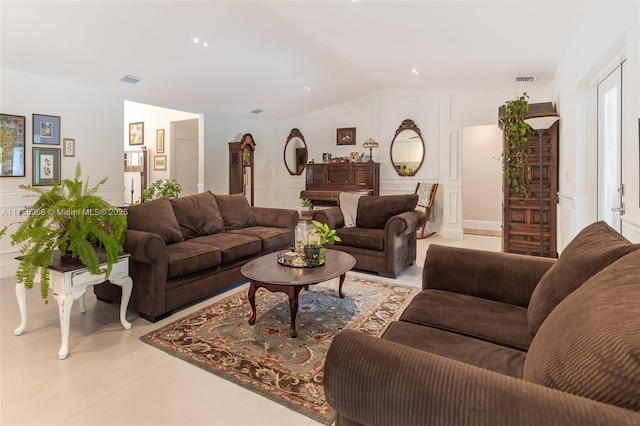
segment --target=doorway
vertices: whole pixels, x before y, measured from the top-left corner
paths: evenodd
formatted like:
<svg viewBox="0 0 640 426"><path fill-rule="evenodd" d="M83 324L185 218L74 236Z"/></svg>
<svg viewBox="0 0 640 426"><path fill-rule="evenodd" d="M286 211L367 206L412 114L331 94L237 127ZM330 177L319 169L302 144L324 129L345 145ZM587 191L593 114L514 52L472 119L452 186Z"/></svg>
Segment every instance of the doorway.
<svg viewBox="0 0 640 426"><path fill-rule="evenodd" d="M501 162L502 142L502 132L496 124L487 125L465 126L463 130L462 181L462 215L463 233L468 234L502 236L502 166Z"/></svg>
<svg viewBox="0 0 640 426"><path fill-rule="evenodd" d="M621 233L621 222L620 218L624 213L624 205L623 201L624 187L622 180L622 139L621 135L622 119L622 64L620 64L601 81L597 84L598 144L598 219L604 221Z"/></svg>

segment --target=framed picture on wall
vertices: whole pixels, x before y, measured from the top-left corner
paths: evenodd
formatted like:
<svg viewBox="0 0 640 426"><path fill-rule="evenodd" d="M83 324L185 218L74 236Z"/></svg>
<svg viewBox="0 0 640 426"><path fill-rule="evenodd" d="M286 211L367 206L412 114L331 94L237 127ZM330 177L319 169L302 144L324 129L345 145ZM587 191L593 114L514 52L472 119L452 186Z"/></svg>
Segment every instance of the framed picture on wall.
<svg viewBox="0 0 640 426"><path fill-rule="evenodd" d="M160 154L165 152L164 143L164 129L158 129L156 132L156 152Z"/></svg>
<svg viewBox="0 0 640 426"><path fill-rule="evenodd" d="M337 128L337 139L336 141L337 145L356 145L356 128L354 127L352 128Z"/></svg>
<svg viewBox="0 0 640 426"><path fill-rule="evenodd" d="M167 170L167 159L166 161L167 156L165 155L155 155L154 158L154 170L157 171Z"/></svg>
<svg viewBox="0 0 640 426"><path fill-rule="evenodd" d="M33 162L32 185L35 186L48 186L60 181L60 149L48 148L33 147Z"/></svg>
<svg viewBox="0 0 640 426"><path fill-rule="evenodd" d="M66 157L75 157L75 139L68 138L64 138L63 141L63 156Z"/></svg>
<svg viewBox="0 0 640 426"><path fill-rule="evenodd" d="M0 177L25 177L25 129L26 117L7 114L0 114L0 138L3 148L0 157Z"/></svg>
<svg viewBox="0 0 640 426"><path fill-rule="evenodd" d="M144 122L137 122L135 123L129 123L129 145L144 145Z"/></svg>
<svg viewBox="0 0 640 426"><path fill-rule="evenodd" d="M60 145L60 117L56 116L37 114L33 114L33 127L32 138L33 144Z"/></svg>

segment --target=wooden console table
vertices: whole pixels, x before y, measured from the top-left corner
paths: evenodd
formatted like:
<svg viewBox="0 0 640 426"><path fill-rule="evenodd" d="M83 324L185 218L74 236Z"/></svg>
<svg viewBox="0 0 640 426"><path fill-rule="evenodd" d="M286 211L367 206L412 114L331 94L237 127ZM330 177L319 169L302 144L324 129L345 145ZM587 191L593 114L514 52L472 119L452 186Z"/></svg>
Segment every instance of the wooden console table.
<svg viewBox="0 0 640 426"><path fill-rule="evenodd" d="M106 260L101 257L101 274L93 274L77 259L62 259L56 252L53 263L50 267L50 286L53 296L58 303L61 331L61 345L58 355L61 360L66 358L69 352L68 346L71 310L74 300L80 299L80 312L86 312L84 300L84 295L87 287L105 282ZM131 294L133 283L129 275L129 254L120 256L118 262L114 264L108 280L112 283L122 287L122 295L120 309L120 320L123 327L128 330L133 325L126 320L126 312ZM18 281L15 288L17 300L21 316L21 325L13 331L16 336L21 335L27 326L27 308L26 287ZM21 256L16 259L21 260Z"/></svg>

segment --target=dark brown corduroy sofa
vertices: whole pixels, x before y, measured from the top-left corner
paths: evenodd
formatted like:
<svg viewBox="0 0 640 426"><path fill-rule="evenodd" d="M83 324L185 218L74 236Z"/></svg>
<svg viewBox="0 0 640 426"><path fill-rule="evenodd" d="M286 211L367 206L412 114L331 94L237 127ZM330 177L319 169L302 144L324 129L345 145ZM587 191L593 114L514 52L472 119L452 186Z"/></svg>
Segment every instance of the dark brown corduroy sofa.
<svg viewBox="0 0 640 426"><path fill-rule="evenodd" d="M332 342L325 364L324 384L327 400L338 413L337 425L485 425L489 426L510 425L640 425L640 250L602 221L587 227L568 245L558 260L430 245L423 273L423 290L406 309L399 321L392 323L380 340L354 331L342 331Z"/></svg>
<svg viewBox="0 0 640 426"><path fill-rule="evenodd" d="M133 280L133 291L129 307L140 313L141 317L153 322L168 316L174 311L208 296L243 279L240 270L245 263L261 255L290 247L294 241L294 230L298 222L298 213L294 210L254 207L249 205L243 194L225 195L214 195L210 191L199 194L180 198L163 198L127 208L128 228L126 232L124 250L130 254L130 275ZM107 282L95 287L94 292L100 301L120 302L120 288Z"/></svg>
<svg viewBox="0 0 640 426"><path fill-rule="evenodd" d="M313 216L314 220L327 224L332 229L337 229L337 235L343 240L335 244L331 248L350 253L356 260L356 269L374 272L384 276L395 278L407 267L415 263L417 240L416 232L426 221L424 213L415 210L419 196L412 194L406 195L368 196L361 197L358 202L355 227L345 227L345 221L340 207L333 207L317 211Z"/></svg>

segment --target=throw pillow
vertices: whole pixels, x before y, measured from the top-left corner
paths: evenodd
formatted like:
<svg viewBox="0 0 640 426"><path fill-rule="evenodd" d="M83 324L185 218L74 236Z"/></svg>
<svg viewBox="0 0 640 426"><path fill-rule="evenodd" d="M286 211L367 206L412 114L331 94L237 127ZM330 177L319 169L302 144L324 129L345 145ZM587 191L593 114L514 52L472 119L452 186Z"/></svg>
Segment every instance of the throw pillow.
<svg viewBox="0 0 640 426"><path fill-rule="evenodd" d="M358 206L356 222L356 226L360 227L382 229L384 228L389 218L398 214L408 211L412 211L416 208L418 197L416 194L407 194L405 195L395 195L377 196L361 197Z"/></svg>
<svg viewBox="0 0 640 426"><path fill-rule="evenodd" d="M213 234L223 231L224 227L224 223L214 196L210 191L181 198L171 198L170 201L183 236L186 239Z"/></svg>
<svg viewBox="0 0 640 426"><path fill-rule="evenodd" d="M543 276L533 292L527 311L529 332L534 335L551 312L562 300L595 274L623 256L637 249L639 245L633 244L604 222L600 221L592 224L583 229L567 246L561 254L557 261Z"/></svg>
<svg viewBox="0 0 640 426"><path fill-rule="evenodd" d="M184 239L179 225L170 202L168 198L162 197L163 198L145 202L139 204L128 208L127 221L127 225L128 229L143 231L153 233L160 235L166 244L182 241Z"/></svg>
<svg viewBox="0 0 640 426"><path fill-rule="evenodd" d="M523 367L523 379L538 384L635 411L640 411L640 315L638 304L640 297L640 286L638 282L640 267L640 250L622 258L595 275L558 305L543 324L531 344Z"/></svg>
<svg viewBox="0 0 640 426"><path fill-rule="evenodd" d="M244 228L256 225L255 217L247 200L243 194L239 193L240 194L214 195L224 223L225 230L231 230Z"/></svg>

